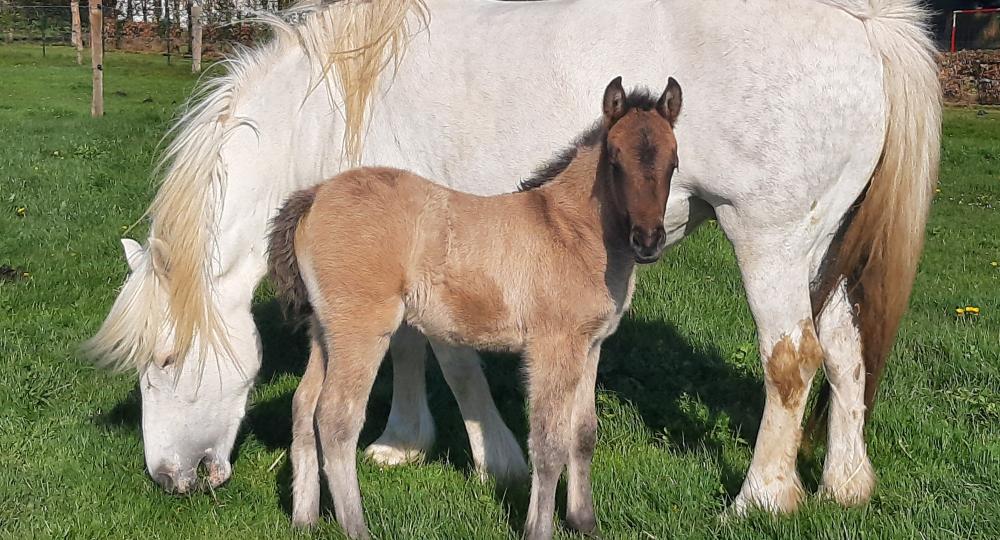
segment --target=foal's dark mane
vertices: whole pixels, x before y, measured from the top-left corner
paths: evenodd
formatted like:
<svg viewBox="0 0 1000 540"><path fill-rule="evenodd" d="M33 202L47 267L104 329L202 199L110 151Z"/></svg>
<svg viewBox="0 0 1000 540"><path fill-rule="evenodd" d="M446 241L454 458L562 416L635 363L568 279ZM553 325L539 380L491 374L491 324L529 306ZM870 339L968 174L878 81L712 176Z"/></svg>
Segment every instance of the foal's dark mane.
<svg viewBox="0 0 1000 540"><path fill-rule="evenodd" d="M589 149L603 143L606 133L603 119L596 121L593 126L579 136L566 148L561 151L553 158L535 170L531 177L520 182L518 191L521 192L534 190L546 184L564 172L577 156L580 149ZM647 88L638 88L633 90L626 95L625 107L626 111L636 108L645 111L654 109L659 98Z"/></svg>

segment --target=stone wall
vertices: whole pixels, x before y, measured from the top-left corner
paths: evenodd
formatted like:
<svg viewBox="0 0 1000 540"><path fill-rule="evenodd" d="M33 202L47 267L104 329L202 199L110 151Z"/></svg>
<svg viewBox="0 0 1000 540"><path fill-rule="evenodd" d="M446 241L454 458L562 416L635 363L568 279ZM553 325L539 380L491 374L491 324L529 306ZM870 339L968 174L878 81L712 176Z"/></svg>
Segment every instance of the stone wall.
<svg viewBox="0 0 1000 540"><path fill-rule="evenodd" d="M970 50L953 53L941 53L940 58L940 75L945 101L949 103L964 104L1000 105L1000 50Z"/></svg>

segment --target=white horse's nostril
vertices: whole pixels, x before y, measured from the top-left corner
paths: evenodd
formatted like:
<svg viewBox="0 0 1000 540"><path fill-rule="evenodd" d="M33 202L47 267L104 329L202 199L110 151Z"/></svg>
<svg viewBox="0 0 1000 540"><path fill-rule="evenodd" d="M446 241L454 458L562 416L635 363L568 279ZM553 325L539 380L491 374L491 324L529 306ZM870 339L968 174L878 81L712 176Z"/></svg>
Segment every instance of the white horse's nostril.
<svg viewBox="0 0 1000 540"><path fill-rule="evenodd" d="M218 487L227 482L231 475L232 471L230 463L225 459L216 459L210 458L206 460L205 465L207 471L208 481L213 488Z"/></svg>
<svg viewBox="0 0 1000 540"><path fill-rule="evenodd" d="M177 487L175 477L175 473L170 469L166 467L160 467L153 476L153 478L166 492L173 493Z"/></svg>

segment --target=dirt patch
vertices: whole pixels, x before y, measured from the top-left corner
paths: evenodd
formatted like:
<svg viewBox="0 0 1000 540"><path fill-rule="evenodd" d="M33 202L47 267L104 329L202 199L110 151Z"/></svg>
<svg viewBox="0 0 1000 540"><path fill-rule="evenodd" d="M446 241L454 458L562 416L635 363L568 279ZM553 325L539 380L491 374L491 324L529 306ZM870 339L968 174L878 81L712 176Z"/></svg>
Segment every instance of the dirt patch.
<svg viewBox="0 0 1000 540"><path fill-rule="evenodd" d="M939 57L939 75L945 101L954 104L1000 105L1000 50L969 50L952 53L942 53Z"/></svg>

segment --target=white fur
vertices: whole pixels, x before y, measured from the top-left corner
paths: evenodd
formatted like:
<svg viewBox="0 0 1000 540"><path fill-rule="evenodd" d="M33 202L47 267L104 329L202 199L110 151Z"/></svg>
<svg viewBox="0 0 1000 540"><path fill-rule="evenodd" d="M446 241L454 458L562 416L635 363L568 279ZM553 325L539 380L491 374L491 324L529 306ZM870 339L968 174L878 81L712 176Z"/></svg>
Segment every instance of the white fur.
<svg viewBox="0 0 1000 540"><path fill-rule="evenodd" d="M875 476L868 457L864 437L864 416L866 411L864 403L865 377L860 338L855 322L855 316L843 282L832 294L820 317L819 324L820 339L826 355L824 365L826 376L831 386L830 416L828 434L828 456L824 464L822 491L843 505L855 505L868 500L874 488Z"/></svg>
<svg viewBox="0 0 1000 540"><path fill-rule="evenodd" d="M677 127L680 169L674 180L665 220L670 244L679 240L714 210L737 252L765 363L774 343L788 335L798 344L798 322L810 317L809 286L844 215L872 176L886 137L887 104L930 96L885 95L882 56L888 50L905 70L925 52L918 7L908 0L837 1L775 0L770 2L557 0L535 3L507 3L466 0L429 0L430 26L414 38L395 75L386 79L374 101L364 145L363 163L404 167L457 189L485 195L508 191L600 116L595 106L606 81L617 75L657 88L673 75L684 89L685 110ZM318 62L292 39L240 58L227 91L229 124L213 133L220 138L214 169L224 178L211 193L214 303L236 349L239 369L225 368L209 354L201 375L198 361L185 362L176 387L165 382L176 374L148 367L143 375L144 432L148 465L152 473L159 462L189 464L203 454L205 445L227 455L260 359L248 301L264 270L267 222L290 192L323 180L342 168L343 123L330 104L339 102L330 85L314 85ZM754 460L735 508L758 505L775 510L788 509L801 490L794 466L802 410L783 410L770 387L755 456L783 455L782 460ZM486 392L468 392L467 384L482 385L475 358L436 349L439 357L457 359L462 377L449 377L466 418L477 464L494 472L519 468L524 461ZM835 470L823 475L835 494L844 482L844 472L867 460L857 449L860 421L835 414L832 427L844 444L830 445ZM418 411L419 428L406 429L393 422L379 445L426 451L425 395L397 388L411 403L393 399L393 415L403 418L400 408ZM118 302L163 302L147 285L148 272L135 271ZM188 117L181 131L187 134L212 118ZM389 463L397 459L378 446L371 453ZM857 401L853 393L838 402L853 411ZM844 362L857 363L856 354L844 348ZM491 463L491 447L506 456ZM203 389L192 398L199 378Z"/></svg>

